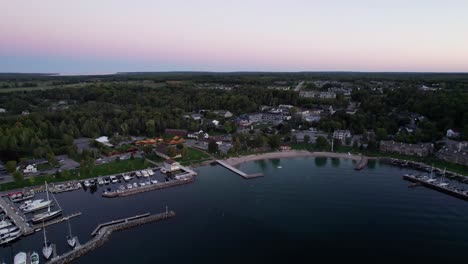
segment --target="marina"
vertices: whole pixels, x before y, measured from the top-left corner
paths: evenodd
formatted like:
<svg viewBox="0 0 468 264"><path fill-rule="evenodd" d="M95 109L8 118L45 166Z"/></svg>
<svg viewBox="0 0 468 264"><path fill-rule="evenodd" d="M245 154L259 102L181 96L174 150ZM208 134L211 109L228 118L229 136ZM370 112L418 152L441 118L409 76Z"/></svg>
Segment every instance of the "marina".
<svg viewBox="0 0 468 264"><path fill-rule="evenodd" d="M449 195L454 197L468 201L468 191L441 181L435 179L427 176L416 175L412 174L403 174L403 179L411 182L416 183L429 188Z"/></svg>
<svg viewBox="0 0 468 264"><path fill-rule="evenodd" d="M251 179L261 177L265 176L263 174L263 173L248 174L241 171L223 161L219 160L216 160L217 163L226 168L239 175L245 179Z"/></svg>

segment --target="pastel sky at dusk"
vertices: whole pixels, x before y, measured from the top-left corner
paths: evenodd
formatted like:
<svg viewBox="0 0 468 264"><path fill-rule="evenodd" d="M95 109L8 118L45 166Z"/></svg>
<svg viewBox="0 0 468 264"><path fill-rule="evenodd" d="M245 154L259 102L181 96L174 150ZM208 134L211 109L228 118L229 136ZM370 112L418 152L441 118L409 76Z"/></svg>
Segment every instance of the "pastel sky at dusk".
<svg viewBox="0 0 468 264"><path fill-rule="evenodd" d="M391 0L241 0L235 1L213 0L167 0L79 0L75 1L53 0L0 0L0 72L99 73L141 71L401 71L468 72L468 0Z"/></svg>

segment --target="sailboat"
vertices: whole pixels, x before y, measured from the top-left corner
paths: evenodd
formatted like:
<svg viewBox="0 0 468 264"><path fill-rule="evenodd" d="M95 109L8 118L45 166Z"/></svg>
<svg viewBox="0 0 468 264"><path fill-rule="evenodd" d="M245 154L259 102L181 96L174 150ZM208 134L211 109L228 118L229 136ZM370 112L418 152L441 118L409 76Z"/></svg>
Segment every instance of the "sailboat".
<svg viewBox="0 0 468 264"><path fill-rule="evenodd" d="M27 262L27 254L24 252L21 252L17 253L14 257L14 264L26 264Z"/></svg>
<svg viewBox="0 0 468 264"><path fill-rule="evenodd" d="M50 204L49 202L48 208L49 209L45 212L37 214L33 216L32 221L33 223L37 223L42 222L49 219L59 216L62 212L62 211L57 201L56 202L59 208L59 210L53 211L50 210ZM47 201L51 202L49 198L49 195L47 182L45 182L47 198Z"/></svg>
<svg viewBox="0 0 468 264"><path fill-rule="evenodd" d="M437 184L441 187L445 187L449 185L448 183L444 182L444 178L446 170L444 167L443 175L441 180L439 184Z"/></svg>
<svg viewBox="0 0 468 264"><path fill-rule="evenodd" d="M70 234L66 237L68 245L72 248L74 248L76 245L76 240L74 236L72 236L70 220L68 219L67 218L69 233Z"/></svg>
<svg viewBox="0 0 468 264"><path fill-rule="evenodd" d="M431 170L429 179L427 181L428 183L432 183L436 181L437 180L433 178L433 168L431 165Z"/></svg>
<svg viewBox="0 0 468 264"><path fill-rule="evenodd" d="M30 263L33 264L39 264L39 254L37 252L33 252L30 257Z"/></svg>
<svg viewBox="0 0 468 264"><path fill-rule="evenodd" d="M44 257L47 261L50 258L53 252L52 246L51 246L50 242L47 241L45 227L43 222L43 227L44 241L44 245L42 251Z"/></svg>

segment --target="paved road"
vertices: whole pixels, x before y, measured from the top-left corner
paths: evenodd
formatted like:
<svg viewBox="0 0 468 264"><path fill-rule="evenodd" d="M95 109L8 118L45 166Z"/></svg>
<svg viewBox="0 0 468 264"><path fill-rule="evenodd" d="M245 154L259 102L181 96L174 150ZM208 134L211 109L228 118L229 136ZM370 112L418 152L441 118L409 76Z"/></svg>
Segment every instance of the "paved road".
<svg viewBox="0 0 468 264"><path fill-rule="evenodd" d="M302 81L295 87L294 91L299 92L302 88L305 82L306 81Z"/></svg>

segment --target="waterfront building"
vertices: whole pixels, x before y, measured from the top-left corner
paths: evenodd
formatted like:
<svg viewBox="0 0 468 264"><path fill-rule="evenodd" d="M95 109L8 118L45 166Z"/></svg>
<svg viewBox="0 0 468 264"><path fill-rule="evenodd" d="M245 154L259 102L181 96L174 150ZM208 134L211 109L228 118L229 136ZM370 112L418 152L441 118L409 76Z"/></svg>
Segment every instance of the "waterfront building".
<svg viewBox="0 0 468 264"><path fill-rule="evenodd" d="M388 152L401 154L406 155L414 155L422 157L427 156L433 153L434 149L434 145L432 143L410 144L392 141L381 141L380 144L380 152L386 153Z"/></svg>
<svg viewBox="0 0 468 264"><path fill-rule="evenodd" d="M180 164L177 162L171 159L166 159L164 163L164 169L165 169L170 172L180 170Z"/></svg>

